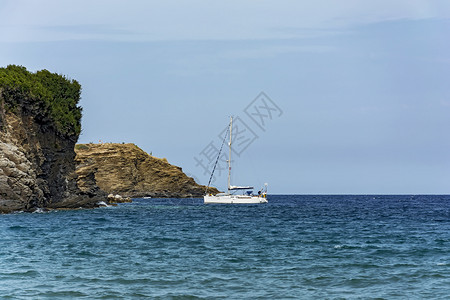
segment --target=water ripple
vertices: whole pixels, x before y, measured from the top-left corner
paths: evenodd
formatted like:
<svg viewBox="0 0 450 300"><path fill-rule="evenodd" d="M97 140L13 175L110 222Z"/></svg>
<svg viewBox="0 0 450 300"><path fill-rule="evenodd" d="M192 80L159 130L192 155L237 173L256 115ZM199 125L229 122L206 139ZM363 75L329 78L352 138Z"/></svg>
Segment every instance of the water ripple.
<svg viewBox="0 0 450 300"><path fill-rule="evenodd" d="M49 213L0 215L0 295L6 299L124 299L137 298L174 299L249 298L256 299L279 298L287 299L410 298L444 298L450 294L450 252L450 196L272 196L268 205L239 206L231 205L203 205L200 199L139 199L131 203L91 210L60 211Z"/></svg>

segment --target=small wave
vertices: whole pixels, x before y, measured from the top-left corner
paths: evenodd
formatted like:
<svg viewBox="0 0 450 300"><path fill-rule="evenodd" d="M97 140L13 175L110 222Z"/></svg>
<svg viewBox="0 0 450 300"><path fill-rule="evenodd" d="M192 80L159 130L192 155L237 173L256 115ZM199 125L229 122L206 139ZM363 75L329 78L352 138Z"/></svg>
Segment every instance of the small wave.
<svg viewBox="0 0 450 300"><path fill-rule="evenodd" d="M8 272L4 273L0 273L1 276L4 276L12 278L19 277L19 278L30 277L35 277L40 276L40 273L38 271L32 270L28 270L26 271Z"/></svg>
<svg viewBox="0 0 450 300"><path fill-rule="evenodd" d="M79 291L71 291L67 290L69 291L49 291L38 294L39 297L49 297L54 298L67 297L74 298L87 297L88 295Z"/></svg>
<svg viewBox="0 0 450 300"><path fill-rule="evenodd" d="M103 207L111 207L111 205L109 205L103 201L101 201L96 204Z"/></svg>
<svg viewBox="0 0 450 300"><path fill-rule="evenodd" d="M27 229L27 227L18 225L12 225L14 226L10 226L8 229L13 231L17 231L25 229Z"/></svg>
<svg viewBox="0 0 450 300"><path fill-rule="evenodd" d="M161 298L179 299L203 299L198 296L192 294L178 293L173 293L171 292L161 296L163 297Z"/></svg>

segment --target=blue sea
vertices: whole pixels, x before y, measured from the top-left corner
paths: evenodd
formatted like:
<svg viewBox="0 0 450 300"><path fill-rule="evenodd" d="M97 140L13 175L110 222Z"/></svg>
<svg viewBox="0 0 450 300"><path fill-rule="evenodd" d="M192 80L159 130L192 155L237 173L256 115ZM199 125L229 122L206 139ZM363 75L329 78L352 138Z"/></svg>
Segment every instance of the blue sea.
<svg viewBox="0 0 450 300"><path fill-rule="evenodd" d="M201 199L135 199L133 203L120 204L116 207L0 215L0 299L239 299L450 299L450 196L429 196L287 195L269 195L269 203L264 205L204 205Z"/></svg>

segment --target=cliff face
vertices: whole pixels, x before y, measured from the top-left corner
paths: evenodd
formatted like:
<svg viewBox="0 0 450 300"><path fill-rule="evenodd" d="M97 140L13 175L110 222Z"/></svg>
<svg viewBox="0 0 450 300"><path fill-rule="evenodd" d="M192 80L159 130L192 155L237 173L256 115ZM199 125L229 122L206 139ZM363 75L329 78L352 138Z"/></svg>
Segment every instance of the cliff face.
<svg viewBox="0 0 450 300"><path fill-rule="evenodd" d="M192 178L185 175L179 167L169 164L166 159L159 159L148 154L133 144L108 144L80 144L75 147L78 179L78 185L82 187L94 179L99 187L106 192L134 198L150 196L153 197L202 197L205 192L205 186L198 185ZM216 189L213 188L208 190L213 193L218 193Z"/></svg>
<svg viewBox="0 0 450 300"><path fill-rule="evenodd" d="M95 207L99 201L105 199L105 193L94 187L89 191L81 191L77 186L74 160L75 156L74 147L79 133L77 115L81 116L81 109L77 107L64 107L73 104L70 98L65 102L65 96L60 96L57 100L53 95L41 82L40 78L20 67L14 67L10 69L0 69L0 213L22 210L32 211L38 208L64 208ZM63 80L61 88L73 87L69 81L59 75L47 72L41 76L48 76L53 80ZM61 109L61 115L59 120L52 114ZM56 108L52 110L53 101L61 101ZM58 88L59 83L55 83L51 88Z"/></svg>
<svg viewBox="0 0 450 300"><path fill-rule="evenodd" d="M205 187L199 185L191 178L186 176L179 167L170 165L166 160L152 157L133 144L78 145L76 159L74 150L81 128L81 108L77 105L80 98L81 88L77 81L43 70L32 74L23 67L10 66L0 69L0 214L19 210L33 211L39 208L63 208L96 207L100 201L108 201L106 192L127 197L198 197L204 195ZM211 188L210 193L217 193L217 189Z"/></svg>

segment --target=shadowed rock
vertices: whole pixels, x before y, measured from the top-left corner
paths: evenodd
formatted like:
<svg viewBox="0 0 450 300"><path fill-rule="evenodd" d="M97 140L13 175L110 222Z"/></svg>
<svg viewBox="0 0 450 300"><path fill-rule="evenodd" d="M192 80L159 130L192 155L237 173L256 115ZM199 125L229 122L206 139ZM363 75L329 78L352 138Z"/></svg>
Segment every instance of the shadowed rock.
<svg viewBox="0 0 450 300"><path fill-rule="evenodd" d="M79 99L80 85L75 81L69 80L62 76L45 71L30 73L24 67L8 66L8 68L0 68L0 213L6 213L19 210L30 211L49 208L66 208L95 207L99 201L106 199L106 194L97 187L84 191L78 188L74 160L75 156L74 147L79 134L81 109L75 105Z"/></svg>

